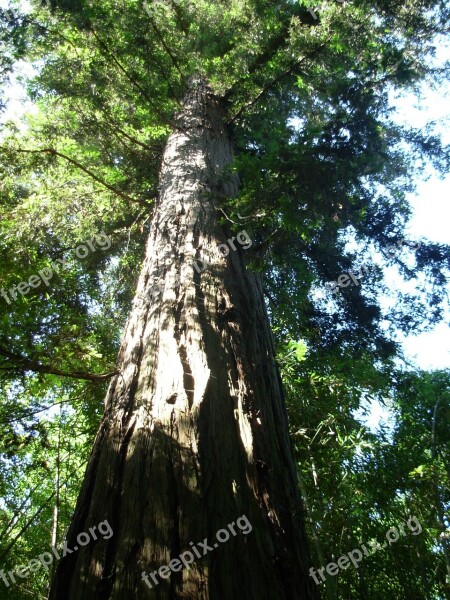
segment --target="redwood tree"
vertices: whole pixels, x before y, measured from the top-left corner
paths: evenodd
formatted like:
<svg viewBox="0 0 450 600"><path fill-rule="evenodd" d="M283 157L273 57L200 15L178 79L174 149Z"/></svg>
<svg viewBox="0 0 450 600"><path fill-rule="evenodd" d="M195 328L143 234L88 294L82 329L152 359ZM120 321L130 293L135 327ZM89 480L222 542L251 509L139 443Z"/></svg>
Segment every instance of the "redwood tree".
<svg viewBox="0 0 450 600"><path fill-rule="evenodd" d="M306 569L310 566L279 375L259 276L246 270L244 252L238 250L240 243L221 225L217 205L221 196L235 196L238 185L237 176L223 177L234 153L226 125L223 103L201 79L192 80L164 153L160 177L160 191L144 262L118 360L118 373L110 382L104 414L68 537L70 548L76 545L76 534L107 518L115 533L110 540L88 547L61 561L50 598L174 597L179 598L313 598L317 596ZM198 560L192 568L181 572L151 591L142 584L141 570L154 571L190 548L189 541L215 540L215 533L245 513L254 529L249 537L239 536Z"/></svg>
<svg viewBox="0 0 450 600"><path fill-rule="evenodd" d="M24 132L13 130L2 146L7 193L22 235L33 227L37 258L67 250L64 245L88 231L104 228L113 236L112 255L123 258L130 246L121 237L124 226L148 237L146 253L115 369L105 374L86 372L103 364L90 358L83 372L83 354L59 352L59 338L76 348L73 331L49 325L56 309L26 304L22 317L34 327L32 336L10 335L0 348L9 367L91 380L111 377L104 411L67 539L68 548L76 546L77 534L107 519L115 534L109 539L100 539L64 557L58 565L49 598L272 598L276 599L317 598L317 587L307 571L311 567L283 397L264 296L272 300L270 313L279 333L291 337L303 319L309 319L312 343L319 348L332 341L378 361L394 355L395 346L380 326L382 313L375 301L356 288L335 302L345 316L339 328L330 307L314 306L305 290L323 285L351 266L353 257L345 252L341 232L350 227L356 230L362 256L370 241L381 247L400 234L408 215L402 201L410 165L423 150L443 165L448 157L437 139L398 128L388 121L387 86L413 87L428 74L422 62L433 53L433 36L444 30L449 11L442 2L414 1L405 10L402 2L330 2L311 12L304 3L233 0L146 4L60 0L7 23L6 38L12 57L36 59L37 75L29 80L29 92L41 109ZM253 527L250 535L237 535L150 590L140 576L164 565L197 542L215 539L215 533L245 514ZM98 256L89 258L77 282L81 287L73 300L68 278L65 291L54 292L70 314L80 314L77 329L87 336L97 297L93 291L106 283L94 279L105 265ZM442 250L424 247L416 256L425 271L447 256ZM21 199L35 222L20 224ZM41 341L49 331L52 337L44 352ZM125 305L129 292L121 293L118 304ZM347 331L358 334L349 343Z"/></svg>

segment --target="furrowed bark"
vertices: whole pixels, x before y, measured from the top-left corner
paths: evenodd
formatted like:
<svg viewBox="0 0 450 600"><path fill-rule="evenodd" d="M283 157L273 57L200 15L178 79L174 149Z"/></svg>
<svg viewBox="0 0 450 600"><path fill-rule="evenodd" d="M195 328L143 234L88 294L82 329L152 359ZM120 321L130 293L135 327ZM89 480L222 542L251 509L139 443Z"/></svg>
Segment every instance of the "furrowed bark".
<svg viewBox="0 0 450 600"><path fill-rule="evenodd" d="M238 178L223 173L232 160L232 144L226 129L221 104L203 82L199 82L188 91L176 130L167 141L160 178L160 200L152 224L150 237L133 307L119 355L118 371L107 392L105 413L95 443L68 537L68 548L78 545L76 536L107 519L115 534L108 540L99 538L61 560L50 593L50 599L89 600L125 599L284 600L317 598L316 586L308 574L310 564L280 379L276 368L274 350L259 277L245 269L245 251L237 240L227 256L223 247L229 237L220 224L219 197L237 194ZM195 560L189 569L171 573L168 580L156 575L159 584L150 589L140 577L143 570L150 574L206 538L213 549ZM253 531L245 535L236 523L228 541L217 542L216 533L244 515L249 519Z"/></svg>

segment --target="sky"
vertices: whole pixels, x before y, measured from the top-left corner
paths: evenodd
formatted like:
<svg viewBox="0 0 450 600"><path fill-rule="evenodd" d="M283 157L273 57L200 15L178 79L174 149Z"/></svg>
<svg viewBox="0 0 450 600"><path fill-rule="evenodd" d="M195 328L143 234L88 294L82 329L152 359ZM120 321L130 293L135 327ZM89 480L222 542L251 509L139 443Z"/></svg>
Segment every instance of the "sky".
<svg viewBox="0 0 450 600"><path fill-rule="evenodd" d="M443 179L439 179L436 175L432 175L427 181L418 181L416 193L410 194L408 198L413 210L413 216L408 227L408 239L426 239L430 241L445 244L450 244L450 173ZM415 97L411 95L392 101L397 110L396 120L403 123L408 123L413 126L422 127L429 121L438 120L436 131L440 133L444 142L450 145L450 82L435 91L425 87L423 99L418 104ZM450 338L449 315L447 315L447 324L440 323L432 331L409 337L404 341L404 346L407 356L415 362L421 369L435 369L450 368ZM450 59L450 50L446 55ZM450 285L447 289L450 295Z"/></svg>
<svg viewBox="0 0 450 600"><path fill-rule="evenodd" d="M438 243L450 244L450 173L442 179L433 174L428 179L417 181L416 192L407 196L413 212L407 231L407 239L416 240L427 240ZM396 110L395 120L400 123L407 123L413 126L422 127L428 122L437 120L436 129L440 134L444 143L450 144L450 82L436 90L425 87L420 101L411 94L398 98L392 97L391 101ZM420 369L429 370L450 368L450 315L446 315L445 322L438 323L431 331L412 336L399 336L407 359ZM375 432L383 425L392 431L394 420L391 410L374 400L370 405L368 415L361 410L354 414L359 420ZM441 54L450 59L450 50ZM450 283L447 287L450 296ZM395 286L395 276L392 281Z"/></svg>
<svg viewBox="0 0 450 600"><path fill-rule="evenodd" d="M412 217L408 225L406 238L412 240L427 240L437 243L450 244L450 173L442 179L431 172L428 180L417 180L415 193L407 195L412 209ZM398 98L392 96L391 103L396 109L394 120L400 123L422 128L430 121L437 121L435 131L441 135L444 143L450 144L450 81L436 90L424 86L421 98L408 94ZM405 358L421 369L430 370L450 368L450 315L446 314L445 322L438 323L431 331L412 336L399 336L405 353ZM359 410L355 415L359 420L375 432L383 425L391 431L395 421L390 409L374 400L370 404L368 415ZM450 59L450 50L442 48L439 58ZM398 285L395 275L392 279L392 285ZM450 296L450 283L447 287Z"/></svg>

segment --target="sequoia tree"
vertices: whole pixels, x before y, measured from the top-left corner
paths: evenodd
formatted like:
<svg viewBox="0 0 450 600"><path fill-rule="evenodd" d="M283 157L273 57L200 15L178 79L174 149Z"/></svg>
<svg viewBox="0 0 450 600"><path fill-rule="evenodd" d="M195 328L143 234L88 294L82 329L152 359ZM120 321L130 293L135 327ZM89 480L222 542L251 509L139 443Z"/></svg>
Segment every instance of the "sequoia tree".
<svg viewBox="0 0 450 600"><path fill-rule="evenodd" d="M233 157L232 143L224 121L225 113L221 102L201 79L192 81L164 153L160 179L160 193L130 319L127 324L115 375L108 390L104 417L97 436L68 539L70 547L76 547L76 535L107 518L114 531L113 538L61 561L50 598L117 598L121 597L232 598L315 598L314 587L306 571L309 562L281 387L259 276L246 271L243 254L237 251L236 238L221 228L217 204L223 196L235 196L238 180L223 176ZM237 537L221 548L217 556L207 552L193 567L151 591L142 585L141 570L152 571L176 558L195 540L215 539L215 533L244 513L254 529L250 538Z"/></svg>
<svg viewBox="0 0 450 600"><path fill-rule="evenodd" d="M309 294L352 266L355 256L345 250L342 231L354 232L360 259L372 243L379 250L400 239L409 214L404 202L410 168L425 156L445 170L449 154L431 134L398 127L389 121L388 90L414 87L427 76L439 76L439 69L424 64L434 52L434 36L445 32L449 7L438 1L326 3L313 11L307 2L248 0L186 0L149 4L60 0L6 20L3 37L8 52L5 69L21 58L34 61L36 73L28 79L28 91L38 110L23 131L12 125L2 141L6 229L13 223L28 249L19 260L21 272L30 274L30 255L41 268L97 230L105 230L113 239L110 265L98 253L60 277L60 290L33 290L29 302L20 296L6 308L20 318L21 330L5 324L0 351L8 371L102 382L110 378L104 410L67 538L68 548L77 546L77 535L108 519L115 535L94 541L61 559L50 590L50 599L101 598L316 599L317 587L309 574L310 560L282 390L268 318L288 338L307 322L316 352L339 348L374 362L390 360L397 348L382 326L384 316L374 296L381 270L368 275L367 295L357 285L342 295L313 304ZM128 302L141 237L148 236L146 252L116 365L110 369L92 349L92 327L102 288L113 278L119 296L104 304L111 311L102 322L103 348L111 352L115 310ZM197 542L208 542L210 548L191 565L150 587L141 577L166 565ZM415 251L416 267L439 283L441 262L448 261L448 249L425 244ZM248 535L235 535L216 548L211 539L244 514L253 528ZM406 331L416 318L439 318L441 296L435 292L432 315L420 300L413 318L399 320ZM412 276L409 264L388 255L406 277Z"/></svg>

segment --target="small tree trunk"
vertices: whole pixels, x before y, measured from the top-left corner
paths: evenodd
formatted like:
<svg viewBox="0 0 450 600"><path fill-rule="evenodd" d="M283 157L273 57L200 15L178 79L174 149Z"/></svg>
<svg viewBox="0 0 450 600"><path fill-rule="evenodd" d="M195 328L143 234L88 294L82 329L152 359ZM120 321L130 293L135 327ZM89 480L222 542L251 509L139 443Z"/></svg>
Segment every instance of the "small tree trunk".
<svg viewBox="0 0 450 600"><path fill-rule="evenodd" d="M287 419L259 277L245 269L243 247L234 239L230 243L220 223L219 198L237 193L237 177L223 175L232 158L232 145L225 127L221 103L201 81L188 91L178 122L181 128L171 135L166 146L160 178L160 200L151 227L151 233L133 307L119 355L119 372L108 389L105 413L95 443L68 538L69 549L77 545L76 536L107 519L115 534L108 540L100 538L60 561L49 598L58 600L123 599L285 600L317 598L317 588L308 573L310 562L288 433ZM141 578L142 571L153 572L206 538L213 549L195 560L190 569L174 572L150 589ZM253 529L247 535L236 526L229 540L217 544L216 533L245 514Z"/></svg>
<svg viewBox="0 0 450 600"><path fill-rule="evenodd" d="M60 474L61 458L60 454L61 442L61 436L62 404L59 405L59 417L58 440L56 463L55 495L55 503L53 509L53 516L51 536L51 547L56 548L58 540L58 527L59 519L60 497ZM51 573L53 577L55 571L56 563L52 563Z"/></svg>

